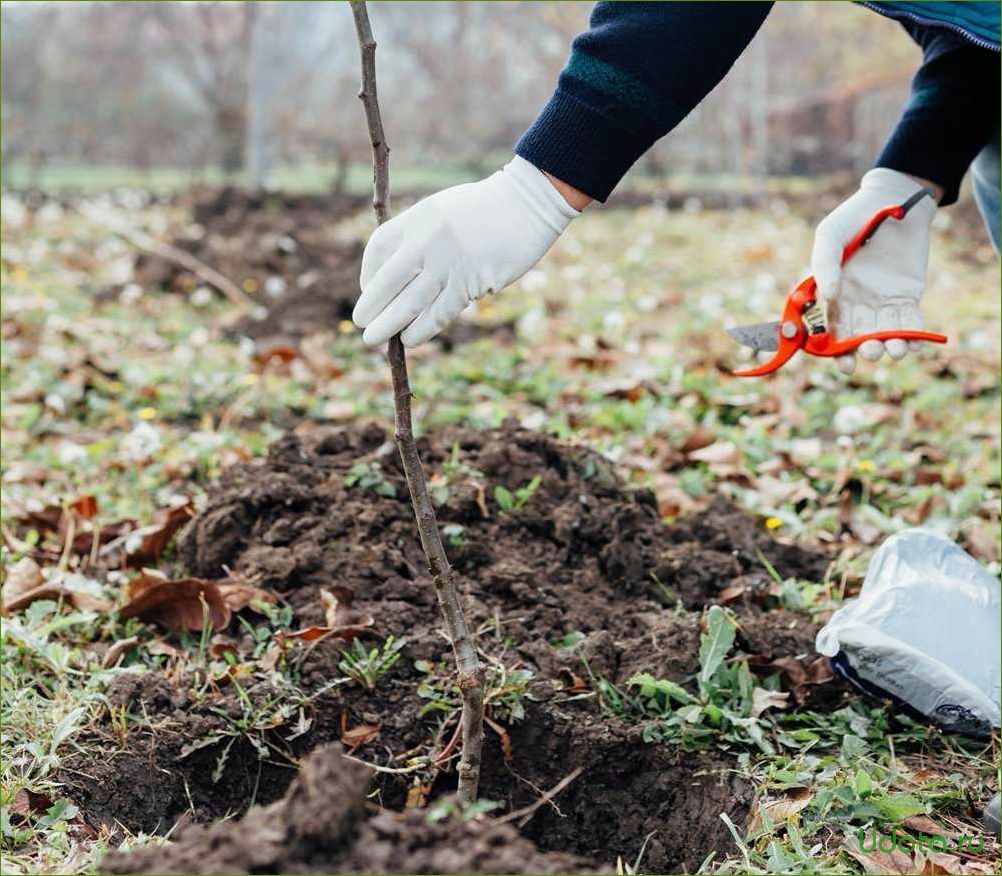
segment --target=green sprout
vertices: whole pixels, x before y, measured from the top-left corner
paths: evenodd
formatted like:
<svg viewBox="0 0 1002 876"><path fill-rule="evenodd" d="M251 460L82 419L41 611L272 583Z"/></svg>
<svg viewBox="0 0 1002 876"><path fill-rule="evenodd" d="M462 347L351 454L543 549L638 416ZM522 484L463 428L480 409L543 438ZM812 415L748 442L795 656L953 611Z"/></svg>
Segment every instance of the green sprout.
<svg viewBox="0 0 1002 876"><path fill-rule="evenodd" d="M380 646L367 651L358 639L353 640L350 646L342 652L342 658L339 664L340 670L368 690L373 690L381 679L385 677L401 657L401 652L406 644L406 639L397 640L391 635Z"/></svg>
<svg viewBox="0 0 1002 876"><path fill-rule="evenodd" d="M494 499L503 514L515 514L521 511L533 497L541 485L542 479L541 475L537 475L525 485L517 489L514 494L502 485L496 485L494 492Z"/></svg>

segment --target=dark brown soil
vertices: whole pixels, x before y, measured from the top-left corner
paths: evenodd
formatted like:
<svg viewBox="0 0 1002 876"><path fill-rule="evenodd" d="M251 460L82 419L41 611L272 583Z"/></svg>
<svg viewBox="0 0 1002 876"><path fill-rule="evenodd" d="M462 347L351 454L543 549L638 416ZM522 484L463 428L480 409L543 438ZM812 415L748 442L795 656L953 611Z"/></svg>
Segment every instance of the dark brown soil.
<svg viewBox="0 0 1002 876"><path fill-rule="evenodd" d="M317 331L336 328L340 321L349 317L357 294L362 245L342 243L334 236L337 222L364 208L364 199L346 196L298 196L248 193L231 187L198 195L192 206L193 223L170 243L186 251L241 286L264 308L261 318L248 317L233 327L234 332L261 339L292 340ZM189 294L202 283L193 274L154 255L143 255L137 263L136 281L146 286Z"/></svg>
<svg viewBox="0 0 1002 876"><path fill-rule="evenodd" d="M640 670L686 683L697 667L701 609L723 589L762 574L758 550L783 574L818 580L827 566L823 555L774 541L758 522L720 499L707 511L666 527L649 492L624 486L609 463L595 454L516 427L490 431L455 430L420 444L428 474L453 473L439 511L440 525L462 526L460 543L448 545L485 653L535 672L523 719L507 726L511 757L506 763L499 734L488 731L481 796L502 803L502 813L527 806L579 766L584 772L549 806L540 807L520 831L541 850L579 854L605 866L634 857L650 833L643 865L650 871L693 870L709 852L731 848L720 812L742 821L751 793L731 772L733 762L725 752L689 752L642 742L641 729L605 715L590 696L588 672L620 684ZM188 688L150 674L121 676L108 692L110 703L156 720L154 732L136 732L116 756L72 767L92 778L69 778L90 821L164 833L184 813L204 822L281 798L294 775L294 760L341 735L341 725L380 724L379 738L358 753L369 760L387 764L389 755L430 749L438 723L433 714L420 719L416 660L450 661L432 586L426 573L396 452L382 428L374 426L290 433L273 445L265 462L231 467L179 542L179 563L185 573L217 579L228 569L253 577L292 605L298 626L322 624L319 587L375 618L372 641L391 635L407 639L405 657L371 694L352 683L320 693L303 706L311 725L291 741L292 719L274 729L274 753L263 762L245 737L235 741L213 782L225 739L181 757L191 741L209 738L227 725L218 710L241 715L240 699L224 690L216 701L195 702ZM749 600L731 604L743 626L738 644L760 661L811 653L815 627L800 615L770 611ZM339 642L327 639L304 654L295 674L300 689L314 694L339 675ZM417 857L401 859L402 870L449 869L423 842L424 820L412 813L410 821L378 816ZM344 476L358 460L378 464L396 496L345 486ZM376 801L400 811L415 778L379 773L372 778ZM542 484L519 513L501 514L494 498L495 485L515 492L539 475ZM276 678L246 690L256 709L267 710L281 682ZM454 773L442 772L425 792L432 799L454 787ZM360 870L397 867L394 849L384 859L359 861ZM331 866L287 856L280 867ZM466 873L493 867L470 859L455 862ZM584 634L575 648L554 643L569 633ZM172 872L172 859L157 859L157 872ZM224 866L239 873L245 858Z"/></svg>
<svg viewBox="0 0 1002 876"><path fill-rule="evenodd" d="M192 824L181 830L170 847L142 850L133 854L111 853L104 862L101 872L116 873L154 872L167 874L266 873L538 873L595 872L590 861L569 854L541 853L512 827L485 820L464 821L452 816L433 823L421 810L400 814L383 811L366 820L365 798L371 773L366 767L342 757L339 744L318 748L303 762L300 773L282 799L266 807L254 807L239 820L204 827Z"/></svg>
<svg viewBox="0 0 1002 876"><path fill-rule="evenodd" d="M344 195L301 195L252 193L229 187L219 190L208 190L196 196L191 207L193 223L170 243L192 254L245 289L262 310L235 323L229 331L258 340L261 350L292 343L312 333L335 330L350 316L359 292L359 278L363 244L338 240L336 223L368 207L368 198ZM189 294L202 283L193 274L157 256L146 254L138 260L135 279L144 286ZM438 339L446 349L488 335L502 338L514 335L511 323L489 327L460 322Z"/></svg>

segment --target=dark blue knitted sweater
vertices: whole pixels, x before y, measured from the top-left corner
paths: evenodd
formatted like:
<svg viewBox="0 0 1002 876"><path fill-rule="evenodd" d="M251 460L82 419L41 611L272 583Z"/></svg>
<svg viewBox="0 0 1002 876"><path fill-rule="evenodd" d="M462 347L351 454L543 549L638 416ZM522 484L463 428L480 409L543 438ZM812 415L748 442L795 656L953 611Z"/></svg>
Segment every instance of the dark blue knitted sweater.
<svg viewBox="0 0 1002 876"><path fill-rule="evenodd" d="M604 201L628 169L655 141L674 128L719 82L756 33L771 9L772 2L599 2L593 11L589 30L577 38L554 95L516 146L517 154L596 199ZM864 5L899 20L924 50L924 63L914 78L912 100L876 164L929 179L945 188L944 205L955 200L962 176L999 126L1000 86L997 0L987 3L873 3ZM964 7L979 7L975 24L963 20L971 15Z"/></svg>

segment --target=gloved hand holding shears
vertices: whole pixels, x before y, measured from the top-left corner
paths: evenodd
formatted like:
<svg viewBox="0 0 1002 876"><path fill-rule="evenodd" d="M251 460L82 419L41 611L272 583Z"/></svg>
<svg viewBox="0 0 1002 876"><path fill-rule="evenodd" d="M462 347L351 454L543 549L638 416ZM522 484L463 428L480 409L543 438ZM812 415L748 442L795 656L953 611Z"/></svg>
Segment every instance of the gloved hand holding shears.
<svg viewBox="0 0 1002 876"><path fill-rule="evenodd" d="M908 176L883 167L865 174L859 190L821 222L817 230L812 258L813 275L803 280L788 296L781 320L727 330L733 338L757 351L775 351L773 358L758 367L735 372L736 376L762 376L778 370L800 349L813 356L837 358L843 371L850 374L855 366L855 351L870 361L878 360L885 350L896 360L922 342L946 343L945 335L923 331L919 302L924 289L930 224L935 211L935 192ZM830 302L827 317L823 311L825 301Z"/></svg>

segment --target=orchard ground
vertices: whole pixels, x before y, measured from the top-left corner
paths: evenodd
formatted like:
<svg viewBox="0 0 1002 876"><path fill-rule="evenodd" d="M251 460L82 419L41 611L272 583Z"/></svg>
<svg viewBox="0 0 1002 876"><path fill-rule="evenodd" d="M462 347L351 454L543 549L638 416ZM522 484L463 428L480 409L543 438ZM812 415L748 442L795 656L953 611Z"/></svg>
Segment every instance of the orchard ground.
<svg viewBox="0 0 1002 876"><path fill-rule="evenodd" d="M3 215L4 634L2 795L4 872L87 872L112 848L137 849L152 870L180 869L204 840L196 827L179 828L176 854L156 848L175 823L238 816L251 803L281 802L249 818L287 825L283 850L257 849L267 868L514 867L496 848L516 841L525 867L567 869L840 872L891 865L851 842L861 826L959 836L975 829L977 808L998 785L998 744L948 737L843 690L813 661L812 633L859 584L872 550L892 531L921 523L941 528L992 568L999 568L999 267L968 207L938 218L925 309L928 327L949 334L950 346L841 376L830 363L798 357L771 381L741 381L727 376L743 359L722 328L775 317L787 290L802 275L824 198L771 198L755 208L646 207L590 210L513 290L481 302L448 338L411 354L416 417L449 549L463 578L494 686L482 810L462 817L448 808L456 698L387 426L393 410L382 356L364 348L346 316L358 250L372 223L365 203L204 198L151 201L130 194L76 199L5 196ZM389 771L349 790L343 833L358 821L395 848L459 844L474 858L367 858L357 851L303 859L316 827L296 821L297 802L340 756L330 742ZM236 281L256 304L245 318L199 280L144 256L108 228L135 227L189 249ZM981 856L942 854L934 863L948 872L995 872L999 847L990 841ZM557 796L516 828L493 823L573 775ZM317 294L336 304L303 317L288 301ZM186 583L152 606L160 581L146 567ZM408 810L402 821L371 813L375 805ZM216 863L234 872L255 862L231 857Z"/></svg>

